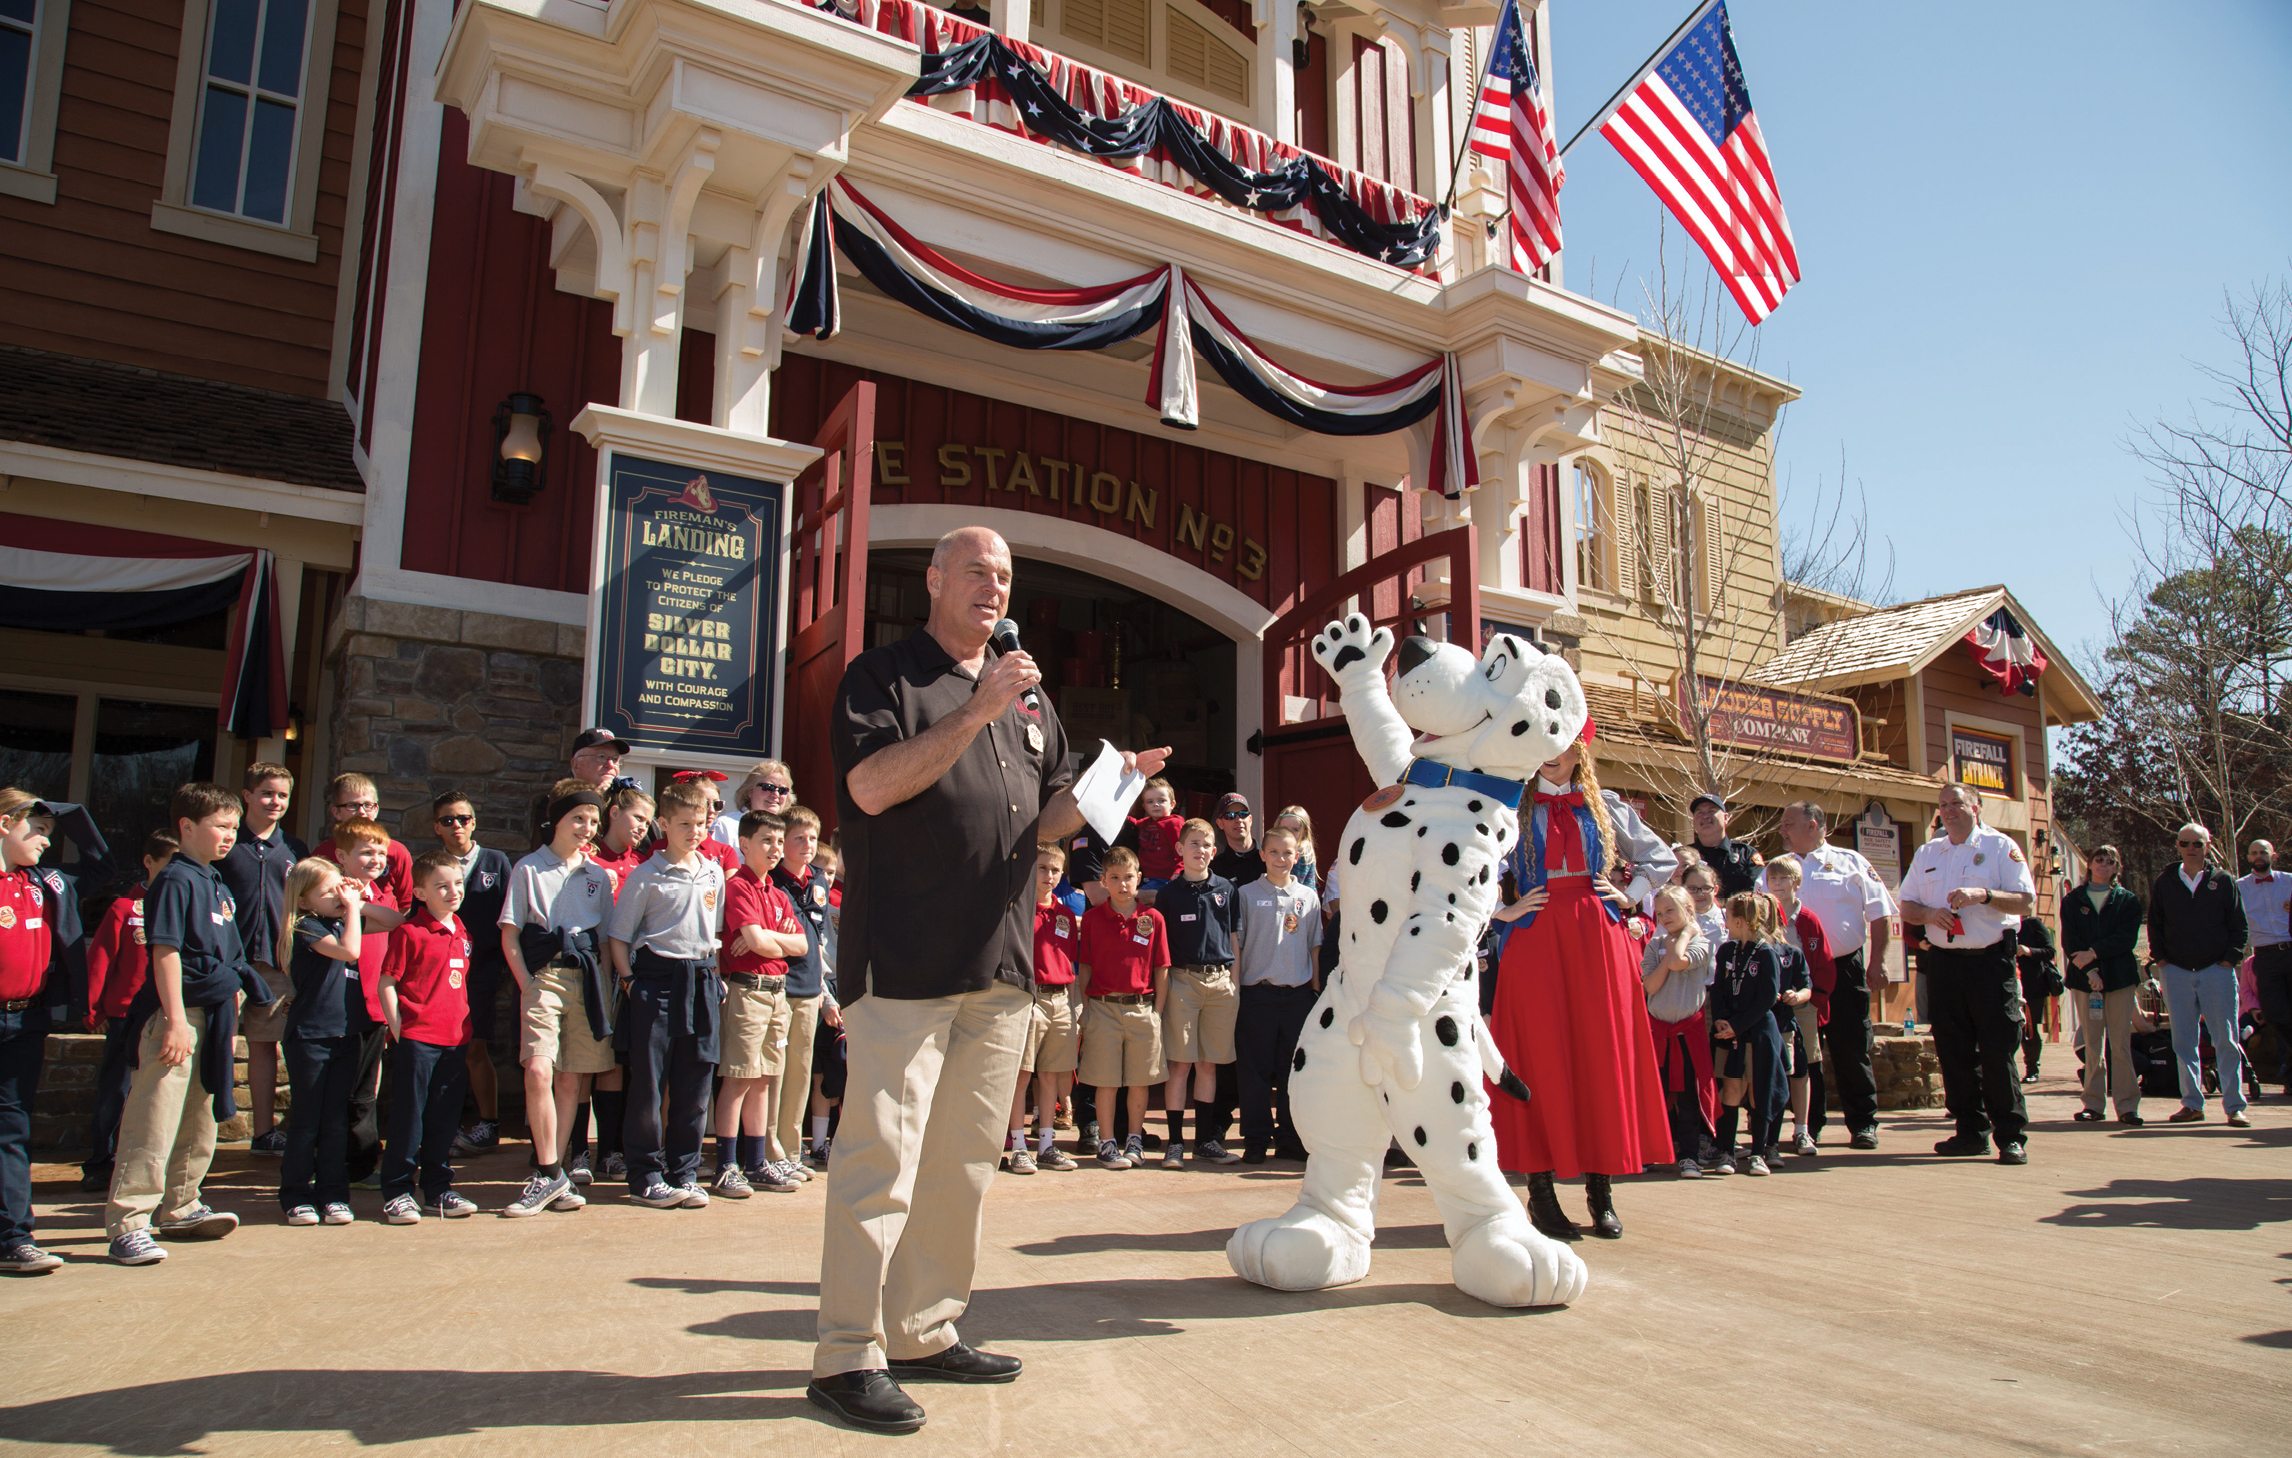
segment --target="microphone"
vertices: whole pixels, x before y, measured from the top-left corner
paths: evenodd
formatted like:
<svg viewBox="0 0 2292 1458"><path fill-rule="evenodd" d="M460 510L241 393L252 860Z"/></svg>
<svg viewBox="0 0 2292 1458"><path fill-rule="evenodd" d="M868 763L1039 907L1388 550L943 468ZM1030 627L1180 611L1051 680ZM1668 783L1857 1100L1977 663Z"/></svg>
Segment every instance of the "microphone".
<svg viewBox="0 0 2292 1458"><path fill-rule="evenodd" d="M1020 651L1020 642L1017 624L1008 617L997 622L991 633L990 642L999 654L1006 655ZM1021 695L1021 700L1028 711L1040 714L1040 699L1035 689L1031 687Z"/></svg>

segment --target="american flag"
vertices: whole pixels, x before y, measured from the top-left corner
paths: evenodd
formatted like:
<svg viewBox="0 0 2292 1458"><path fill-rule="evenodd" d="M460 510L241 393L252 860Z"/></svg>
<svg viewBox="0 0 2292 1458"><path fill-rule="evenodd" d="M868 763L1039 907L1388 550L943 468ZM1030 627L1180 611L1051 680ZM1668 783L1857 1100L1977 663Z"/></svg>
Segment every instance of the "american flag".
<svg viewBox="0 0 2292 1458"><path fill-rule="evenodd" d="M1747 92L1724 3L1713 3L1676 38L1600 130L1650 185L1701 248L1750 322L1755 325L1773 311L1801 273L1769 156Z"/></svg>
<svg viewBox="0 0 2292 1458"><path fill-rule="evenodd" d="M1470 149L1505 166L1510 264L1522 274L1530 274L1554 257L1562 245L1557 195L1566 177L1525 39L1517 0L1505 0L1487 73L1472 120Z"/></svg>

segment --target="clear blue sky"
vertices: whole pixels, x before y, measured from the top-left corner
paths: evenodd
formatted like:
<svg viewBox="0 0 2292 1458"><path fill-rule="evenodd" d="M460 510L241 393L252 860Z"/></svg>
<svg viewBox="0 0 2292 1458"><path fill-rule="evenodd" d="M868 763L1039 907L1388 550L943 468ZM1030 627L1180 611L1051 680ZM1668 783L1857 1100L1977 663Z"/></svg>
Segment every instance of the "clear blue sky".
<svg viewBox="0 0 2292 1458"><path fill-rule="evenodd" d="M1894 596L1908 598L2002 580L2089 677L2108 622L2101 600L2130 576L2119 508L2139 495L2144 473L2122 444L2136 421L2184 413L2208 393L2190 361L2229 362L2217 328L2223 293L2292 269L2292 4L2239 0L1875 4L1812 0L1730 0L1729 12L1751 95L1773 157L1805 277L1760 332L1757 364L1806 392L1784 419L1778 470L1804 501L1816 477L1858 477L1869 496L1871 529L1895 544ZM1654 275L1659 204L1596 132L1571 152L1562 200L1567 286L1637 310L1639 277ZM1691 9L1694 0L1552 0L1558 135L1563 143Z"/></svg>

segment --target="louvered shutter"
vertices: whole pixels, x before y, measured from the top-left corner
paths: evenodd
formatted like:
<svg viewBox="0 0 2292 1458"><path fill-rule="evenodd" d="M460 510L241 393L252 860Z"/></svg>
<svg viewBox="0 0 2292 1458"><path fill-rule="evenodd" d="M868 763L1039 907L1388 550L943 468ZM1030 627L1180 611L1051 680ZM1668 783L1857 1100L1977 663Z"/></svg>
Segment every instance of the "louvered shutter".
<svg viewBox="0 0 2292 1458"><path fill-rule="evenodd" d="M1638 534L1635 530L1639 514L1634 508L1634 493L1628 477L1618 471L1609 481L1610 505L1608 519L1612 534L1612 546L1616 566L1614 590L1629 599L1639 594Z"/></svg>

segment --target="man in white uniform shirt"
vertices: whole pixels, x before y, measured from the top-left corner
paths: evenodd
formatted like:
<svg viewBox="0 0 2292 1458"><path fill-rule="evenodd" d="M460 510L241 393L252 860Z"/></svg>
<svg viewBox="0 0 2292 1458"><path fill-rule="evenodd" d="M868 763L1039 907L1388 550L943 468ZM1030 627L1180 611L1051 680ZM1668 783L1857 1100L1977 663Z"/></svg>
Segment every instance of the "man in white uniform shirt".
<svg viewBox="0 0 2292 1458"><path fill-rule="evenodd" d="M1825 1102L1836 1103L1849 1130L1853 1149L1877 1148L1877 1103L1872 1068L1872 1036L1868 992L1871 968L1883 968L1894 904L1876 871L1860 852L1827 843L1825 811L1810 800L1786 805L1781 820L1782 836L1803 870L1800 900L1822 922L1837 972L1829 1022L1823 1029L1824 1061L1819 1070L1822 1095L1810 1110L1809 1129L1818 1134L1825 1121Z"/></svg>
<svg viewBox="0 0 2292 1458"><path fill-rule="evenodd" d="M1980 824L1978 792L1956 782L1943 788L1938 799L1944 833L1919 848L1902 883L1902 917L1926 926L1929 949L1924 960L1934 1041L1956 1134L1936 1144L1937 1154L1962 1157L1988 1154L1994 1128L2000 1164L2026 1165L2026 1109L2015 1071L2023 1017L2016 959L2016 935L2021 917L2034 911L2036 889L2023 851L2007 836Z"/></svg>

